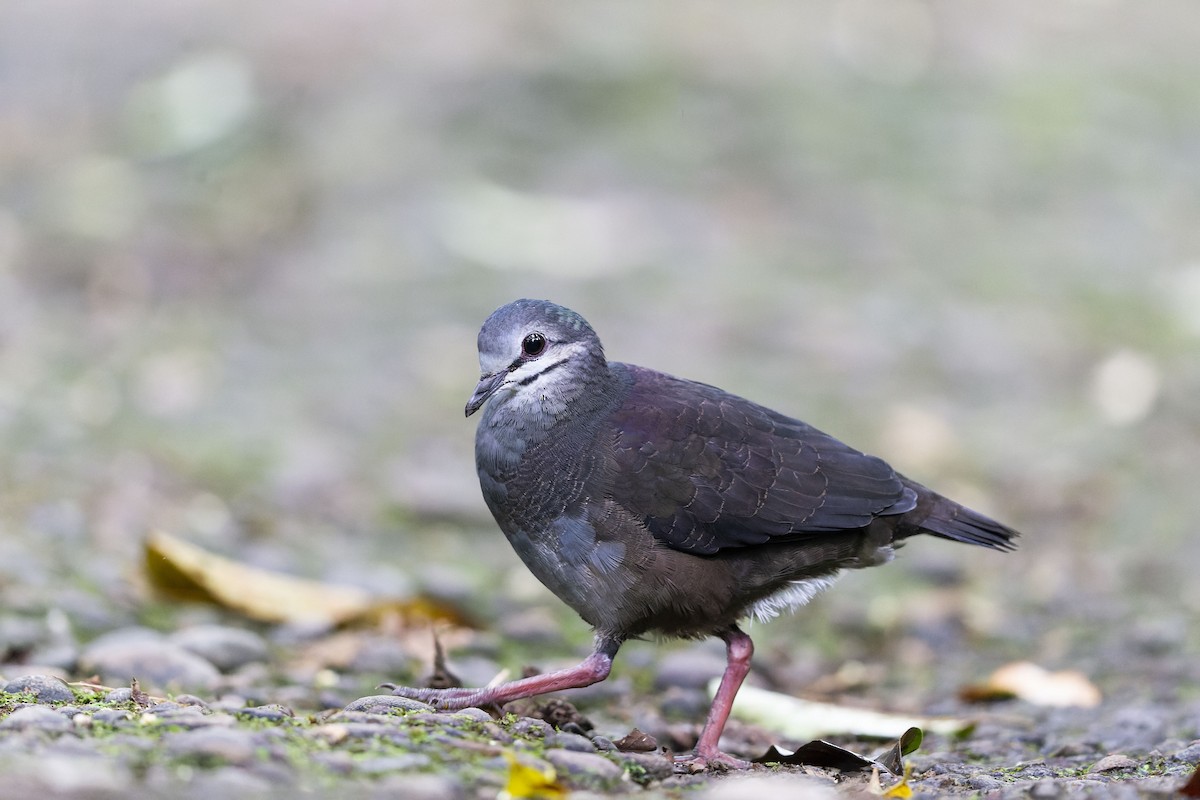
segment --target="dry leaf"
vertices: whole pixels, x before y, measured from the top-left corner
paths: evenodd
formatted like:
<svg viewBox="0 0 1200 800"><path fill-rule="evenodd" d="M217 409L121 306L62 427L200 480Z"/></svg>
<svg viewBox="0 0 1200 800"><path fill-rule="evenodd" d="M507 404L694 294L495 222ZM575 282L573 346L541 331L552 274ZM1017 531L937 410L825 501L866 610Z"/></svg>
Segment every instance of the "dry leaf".
<svg viewBox="0 0 1200 800"><path fill-rule="evenodd" d="M901 758L919 749L924 733L918 728L913 727L907 730L892 747L875 758L869 758L823 740L810 741L793 752L788 753L773 746L760 758L753 760L757 763L774 763L823 767L848 772L869 768L884 769L893 774L899 775L906 770Z"/></svg>
<svg viewBox="0 0 1200 800"><path fill-rule="evenodd" d="M165 533L154 532L144 541L145 573L153 589L167 599L212 603L262 622L341 625L352 624L376 624L385 619L398 617L407 622L444 621L460 626L469 624L463 615L441 603L422 597L403 600L379 598L362 589L331 585L252 567L209 552L195 545Z"/></svg>
<svg viewBox="0 0 1200 800"><path fill-rule="evenodd" d="M995 671L983 684L964 688L959 695L965 700L978 702L1014 698L1018 698L1035 705L1058 707L1093 707L1101 703L1101 692L1080 670L1068 670L1051 672L1031 662L1023 661L1008 664Z"/></svg>
<svg viewBox="0 0 1200 800"><path fill-rule="evenodd" d="M750 686L743 686L736 696L732 712L738 719L756 724L790 739L802 740L844 734L883 739L900 738L911 728L916 727L938 734L956 735L971 727L972 721L960 718L894 714L803 699ZM709 685L710 696L715 692L717 680Z"/></svg>

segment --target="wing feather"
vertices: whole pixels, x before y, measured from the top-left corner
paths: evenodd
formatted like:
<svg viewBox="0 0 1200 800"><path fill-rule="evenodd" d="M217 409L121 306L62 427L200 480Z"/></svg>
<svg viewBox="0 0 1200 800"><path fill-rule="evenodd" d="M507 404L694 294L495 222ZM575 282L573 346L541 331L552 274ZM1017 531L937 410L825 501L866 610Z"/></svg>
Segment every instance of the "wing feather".
<svg viewBox="0 0 1200 800"><path fill-rule="evenodd" d="M621 364L632 380L628 397L614 415L611 497L640 519L657 539L674 548L698 554L712 554L724 549L759 545L770 541L861 528L879 515L903 513L915 507L916 497L887 463L854 449L806 424L708 385L683 380L637 367Z"/></svg>

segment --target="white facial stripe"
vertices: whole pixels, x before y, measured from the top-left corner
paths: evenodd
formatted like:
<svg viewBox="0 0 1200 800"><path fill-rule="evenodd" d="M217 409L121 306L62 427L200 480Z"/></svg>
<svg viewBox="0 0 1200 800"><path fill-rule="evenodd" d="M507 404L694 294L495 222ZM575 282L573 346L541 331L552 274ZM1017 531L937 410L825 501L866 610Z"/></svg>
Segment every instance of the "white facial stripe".
<svg viewBox="0 0 1200 800"><path fill-rule="evenodd" d="M536 382L541 374L552 370L575 355L586 351L583 343L576 342L556 347L553 351L547 350L548 356L528 361L522 364L510 373L504 383L505 387L515 384L512 388L523 385L529 385Z"/></svg>

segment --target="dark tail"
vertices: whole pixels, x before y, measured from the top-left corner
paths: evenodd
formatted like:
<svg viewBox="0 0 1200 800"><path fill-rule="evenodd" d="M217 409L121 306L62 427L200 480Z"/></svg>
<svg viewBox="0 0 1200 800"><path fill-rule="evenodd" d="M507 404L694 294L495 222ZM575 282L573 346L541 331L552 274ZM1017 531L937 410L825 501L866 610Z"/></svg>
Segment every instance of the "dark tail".
<svg viewBox="0 0 1200 800"><path fill-rule="evenodd" d="M917 493L917 505L913 510L904 514L898 533L902 536L925 533L953 541L982 546L1001 551L1011 551L1016 549L1015 539L1020 536L1019 532L936 493L919 484L906 479L906 484Z"/></svg>

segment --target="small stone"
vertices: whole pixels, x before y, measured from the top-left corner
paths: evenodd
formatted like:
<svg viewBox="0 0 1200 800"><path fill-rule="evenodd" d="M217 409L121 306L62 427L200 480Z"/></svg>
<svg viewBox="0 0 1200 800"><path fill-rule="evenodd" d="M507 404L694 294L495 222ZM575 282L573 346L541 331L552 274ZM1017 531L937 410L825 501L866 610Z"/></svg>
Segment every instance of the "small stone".
<svg viewBox="0 0 1200 800"><path fill-rule="evenodd" d="M290 708L277 704L268 704L268 705L244 708L237 711L237 715L246 718L263 720L276 722L294 718L295 714Z"/></svg>
<svg viewBox="0 0 1200 800"><path fill-rule="evenodd" d="M481 708L475 707L468 707L455 712L455 716L470 719L476 721L488 723L493 721L493 716Z"/></svg>
<svg viewBox="0 0 1200 800"><path fill-rule="evenodd" d="M65 681L52 676L34 674L22 676L12 679L4 686L3 691L12 694L26 692L33 694L41 703L71 702L75 701L75 695Z"/></svg>
<svg viewBox="0 0 1200 800"><path fill-rule="evenodd" d="M190 730L192 729L218 727L231 727L235 725L236 721L234 717L223 712L215 713L206 713L202 709L190 707L185 708L161 714L154 714L161 724Z"/></svg>
<svg viewBox="0 0 1200 800"><path fill-rule="evenodd" d="M514 734L536 738L544 738L550 735L554 730L552 726L543 720L529 717L523 717L516 721L511 728Z"/></svg>
<svg viewBox="0 0 1200 800"><path fill-rule="evenodd" d="M229 672L254 662L265 662L268 658L268 648L265 640L254 632L241 628L211 624L204 624L185 628L170 635L168 641L204 659L223 672Z"/></svg>
<svg viewBox="0 0 1200 800"><path fill-rule="evenodd" d="M20 654L26 654L43 641L47 634L44 623L36 619L12 615L0 616L0 661L4 660L11 655Z"/></svg>
<svg viewBox="0 0 1200 800"><path fill-rule="evenodd" d="M27 664L60 670L67 674L71 672L79 656L79 648L74 642L64 641L60 642L51 642L35 648L25 656L24 661Z"/></svg>
<svg viewBox="0 0 1200 800"><path fill-rule="evenodd" d="M674 687L689 689L707 690L707 686L714 678L722 674L726 666L726 657L723 647L719 647L719 642L699 642L682 649L668 653L660 659L654 685L659 689Z"/></svg>
<svg viewBox="0 0 1200 800"><path fill-rule="evenodd" d="M986 793L1001 790L1004 786L1003 782L989 775L980 774L972 776L967 779L966 783L968 787L982 793Z"/></svg>
<svg viewBox="0 0 1200 800"><path fill-rule="evenodd" d="M380 797L402 797L406 800L461 800L467 796L459 778L449 775L427 774L399 774L381 777L376 785L380 787L373 796Z"/></svg>
<svg viewBox="0 0 1200 800"><path fill-rule="evenodd" d="M1200 740L1191 741L1188 746L1181 749L1172 754L1171 759L1180 762L1190 764L1195 764L1200 763Z"/></svg>
<svg viewBox="0 0 1200 800"><path fill-rule="evenodd" d="M1089 773L1097 773L1136 768L1140 763L1128 756L1123 754L1111 754L1104 757L1098 761L1089 769Z"/></svg>
<svg viewBox="0 0 1200 800"><path fill-rule="evenodd" d="M607 737L599 735L594 735L591 740L596 750L602 752L617 752L618 749L613 741Z"/></svg>
<svg viewBox="0 0 1200 800"><path fill-rule="evenodd" d="M162 716L178 711L184 708L181 704L171 701L161 701L145 708L146 711Z"/></svg>
<svg viewBox="0 0 1200 800"><path fill-rule="evenodd" d="M105 695L104 702L109 703L126 703L132 701L132 689L128 687L120 687L109 692Z"/></svg>
<svg viewBox="0 0 1200 800"><path fill-rule="evenodd" d="M177 687L213 688L220 679L220 673L210 662L168 641L156 632L141 628L128 628L101 636L85 647L80 657L79 672L100 674L102 682L110 684L126 684L136 678L142 685L144 691Z"/></svg>
<svg viewBox="0 0 1200 800"><path fill-rule="evenodd" d="M545 757L557 770L562 781L573 788L609 789L614 787L623 777L624 769L609 759L593 752L583 752L565 749L546 750Z"/></svg>
<svg viewBox="0 0 1200 800"><path fill-rule="evenodd" d="M623 752L652 752L658 749L658 744L655 738L636 728L635 728L625 736L615 742L614 745L617 749Z"/></svg>
<svg viewBox="0 0 1200 800"><path fill-rule="evenodd" d="M310 729L306 732L309 737L315 739L322 741L330 745L336 745L350 738L350 730L347 725L338 723L330 723L328 724L320 725Z"/></svg>
<svg viewBox="0 0 1200 800"><path fill-rule="evenodd" d="M410 753L401 755L362 760L358 762L356 771L361 774L368 775L377 775L382 773L419 770L430 765L432 761L428 755L421 753Z"/></svg>
<svg viewBox="0 0 1200 800"><path fill-rule="evenodd" d="M433 711L432 706L426 703L394 695L375 695L360 698L346 705L344 710L350 712L362 712L374 714L387 714L397 710L406 711L422 711L429 712Z"/></svg>
<svg viewBox="0 0 1200 800"><path fill-rule="evenodd" d="M258 774L237 766L226 766L197 771L187 779L187 790L186 794L177 789L173 791L164 787L164 794L158 796L179 796L191 798L262 798L295 796L293 792L282 791L282 787L287 785L267 774Z"/></svg>
<svg viewBox="0 0 1200 800"><path fill-rule="evenodd" d="M130 711L122 709L101 708L95 711L92 715L93 722L97 722L112 725L127 722L132 719L133 715Z"/></svg>
<svg viewBox="0 0 1200 800"><path fill-rule="evenodd" d="M761 800L765 798L803 798L807 800L837 800L838 794L831 783L817 778L789 773L771 774L733 774L714 781L693 796L697 800Z"/></svg>
<svg viewBox="0 0 1200 800"><path fill-rule="evenodd" d="M72 722L55 710L39 706L25 706L15 710L0 722L0 729L15 730L39 730L56 733L66 732L72 728Z"/></svg>
<svg viewBox="0 0 1200 800"><path fill-rule="evenodd" d="M371 636L362 638L357 652L351 660L348 666L349 671L355 673L367 673L381 675L395 675L407 672L410 666L411 656L401 643L393 637L385 636Z"/></svg>
<svg viewBox="0 0 1200 800"><path fill-rule="evenodd" d="M305 731L305 735L336 745L347 740L362 740L379 739L400 747L411 745L411 738L406 732L393 727L376 723L350 722L331 722Z"/></svg>
<svg viewBox="0 0 1200 800"><path fill-rule="evenodd" d="M595 753L596 747L588 737L573 733L568 733L559 731L547 736L545 740L546 748L558 748L580 752Z"/></svg>
<svg viewBox="0 0 1200 800"><path fill-rule="evenodd" d="M118 759L90 754L69 754L44 752L35 758L6 762L3 777L3 787L0 792L4 797L21 798L121 798L133 796L133 778L128 767Z"/></svg>
<svg viewBox="0 0 1200 800"><path fill-rule="evenodd" d="M353 772L357 761L350 753L343 751L314 752L310 757L311 761L339 775L348 775ZM335 745L336 742L329 742Z"/></svg>
<svg viewBox="0 0 1200 800"><path fill-rule="evenodd" d="M1037 800L1053 800L1061 795L1063 790L1059 783L1050 777L1036 781L1028 790L1028 796Z"/></svg>
<svg viewBox="0 0 1200 800"><path fill-rule="evenodd" d="M177 757L194 758L206 763L214 762L237 765L247 765L257 760L260 743L254 732L235 728L221 728L217 727L169 733L164 736L164 746L169 753Z"/></svg>
<svg viewBox="0 0 1200 800"><path fill-rule="evenodd" d="M641 782L656 780L665 780L674 774L674 760L663 754L630 752L621 754L620 758L626 769L641 774L636 778Z"/></svg>

